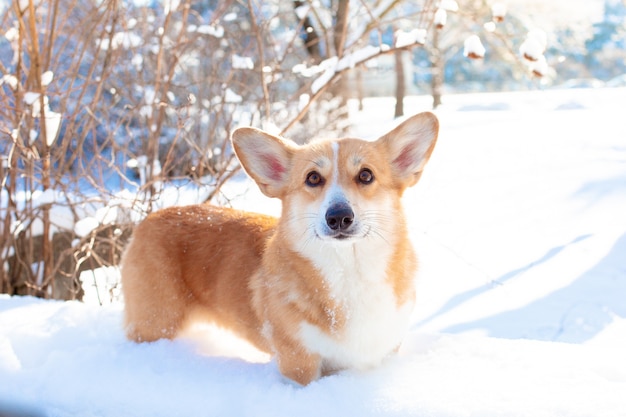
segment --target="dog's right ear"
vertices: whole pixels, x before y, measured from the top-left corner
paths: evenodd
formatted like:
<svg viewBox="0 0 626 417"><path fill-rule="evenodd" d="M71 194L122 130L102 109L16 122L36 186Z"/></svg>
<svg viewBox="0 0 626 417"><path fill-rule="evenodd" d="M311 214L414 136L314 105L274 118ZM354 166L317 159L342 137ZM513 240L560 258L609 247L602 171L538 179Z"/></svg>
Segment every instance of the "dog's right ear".
<svg viewBox="0 0 626 417"><path fill-rule="evenodd" d="M247 174L255 180L263 193L269 197L281 197L287 184L291 167L291 158L297 145L258 129L250 127L244 127L234 130L231 139L235 153Z"/></svg>

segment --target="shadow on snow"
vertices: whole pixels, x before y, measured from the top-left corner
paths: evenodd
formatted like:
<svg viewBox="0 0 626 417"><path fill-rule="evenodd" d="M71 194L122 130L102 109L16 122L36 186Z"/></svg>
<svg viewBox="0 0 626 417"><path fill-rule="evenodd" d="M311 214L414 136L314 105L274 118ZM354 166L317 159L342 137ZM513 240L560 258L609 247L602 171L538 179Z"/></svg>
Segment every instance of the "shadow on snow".
<svg viewBox="0 0 626 417"><path fill-rule="evenodd" d="M581 343L592 338L606 327L616 317L626 318L626 304L624 300L626 296L626 233L616 241L609 253L592 268L585 272L567 287L558 290L519 309L500 313L493 316L471 322L451 326L443 331L455 333L476 329L486 329L490 336L504 338L528 338L532 339ZM473 290L474 294L466 293L450 301L438 314L469 298L490 288L484 288L477 290ZM562 250L564 246L550 250L539 262L544 262ZM531 265L504 275L501 280L510 279ZM590 236L581 236L571 243L584 239Z"/></svg>

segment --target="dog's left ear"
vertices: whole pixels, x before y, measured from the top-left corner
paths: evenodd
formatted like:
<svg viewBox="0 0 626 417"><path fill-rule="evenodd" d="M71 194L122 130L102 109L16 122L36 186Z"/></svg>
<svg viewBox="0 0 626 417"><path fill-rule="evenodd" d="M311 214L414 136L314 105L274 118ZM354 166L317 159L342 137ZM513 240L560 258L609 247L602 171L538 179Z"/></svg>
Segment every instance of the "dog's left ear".
<svg viewBox="0 0 626 417"><path fill-rule="evenodd" d="M243 127L235 130L231 138L235 153L248 175L254 179L263 193L269 197L281 197L288 180L292 155L297 145L279 137L252 127Z"/></svg>
<svg viewBox="0 0 626 417"><path fill-rule="evenodd" d="M425 166L433 151L438 136L439 124L437 117L432 113L424 112L409 118L377 141L385 147L389 155L394 177L401 189L412 186L418 181Z"/></svg>

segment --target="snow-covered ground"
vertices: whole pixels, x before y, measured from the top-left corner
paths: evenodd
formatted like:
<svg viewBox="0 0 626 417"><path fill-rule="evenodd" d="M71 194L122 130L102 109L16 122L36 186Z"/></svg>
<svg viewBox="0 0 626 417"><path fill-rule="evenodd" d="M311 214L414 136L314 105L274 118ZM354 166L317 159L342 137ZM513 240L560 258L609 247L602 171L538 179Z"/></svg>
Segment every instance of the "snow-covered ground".
<svg viewBox="0 0 626 417"><path fill-rule="evenodd" d="M0 297L0 416L16 412L54 416L403 416L626 416L626 89L602 89L448 96L438 114L441 121L440 142L420 183L406 194L405 204L421 263L418 279L418 304L410 331L400 353L379 368L366 372L346 371L300 388L284 382L273 363L251 348L212 329L199 328L185 339L138 345L125 340L121 326L122 306ZM393 100L367 99L364 112L353 114L356 135L373 137L386 131L391 123ZM280 206L260 196L248 182L231 183L232 194L250 191L232 202L238 207L276 213ZM408 98L408 113L429 109L429 98Z"/></svg>

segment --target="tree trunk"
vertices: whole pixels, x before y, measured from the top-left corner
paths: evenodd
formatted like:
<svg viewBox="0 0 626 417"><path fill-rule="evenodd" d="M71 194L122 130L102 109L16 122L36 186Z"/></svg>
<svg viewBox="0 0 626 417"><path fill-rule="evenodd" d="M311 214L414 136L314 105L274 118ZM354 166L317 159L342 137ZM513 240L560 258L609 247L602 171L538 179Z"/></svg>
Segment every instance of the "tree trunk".
<svg viewBox="0 0 626 417"><path fill-rule="evenodd" d="M439 32L441 29L434 28L433 31L431 57L431 92L433 99L433 110L443 103L441 100L444 77L444 69L442 53L439 47Z"/></svg>
<svg viewBox="0 0 626 417"><path fill-rule="evenodd" d="M394 117L396 118L404 115L404 108L403 103L406 92L405 73L403 58L403 50L399 49L394 52L395 62L396 83L395 96L396 101Z"/></svg>
<svg viewBox="0 0 626 417"><path fill-rule="evenodd" d="M335 14L335 18L334 37L333 36L335 50L336 54L340 59L343 55L348 26L349 6L350 0L337 0L337 6Z"/></svg>
<svg viewBox="0 0 626 417"><path fill-rule="evenodd" d="M315 63L320 63L323 59L319 35L315 29L313 22L309 16L305 16L302 20L302 27L304 39L304 43L308 53ZM293 3L294 11L300 7L307 5L307 1L295 0Z"/></svg>
<svg viewBox="0 0 626 417"><path fill-rule="evenodd" d="M349 0L337 0L335 11L335 23L334 27L333 40L336 55L340 60L344 53L344 48L347 34L349 10ZM337 122L337 129L339 134L346 133L349 126L347 122L349 117L349 113L347 104L349 92L346 77L339 77L329 91L333 96L341 98L340 99L335 118Z"/></svg>
<svg viewBox="0 0 626 417"><path fill-rule="evenodd" d="M356 84L357 92L358 106L358 110L361 111L364 109L363 104L363 98L364 94L363 89L363 72L364 70L362 65L358 65L356 69Z"/></svg>

